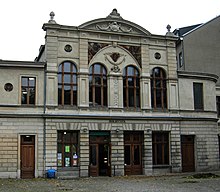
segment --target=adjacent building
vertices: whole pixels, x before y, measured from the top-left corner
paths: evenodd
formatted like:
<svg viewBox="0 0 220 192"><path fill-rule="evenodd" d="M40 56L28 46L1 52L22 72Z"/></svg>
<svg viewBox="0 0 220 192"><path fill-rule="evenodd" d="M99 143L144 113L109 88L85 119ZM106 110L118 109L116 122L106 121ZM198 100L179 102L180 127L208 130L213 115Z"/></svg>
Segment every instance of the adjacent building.
<svg viewBox="0 0 220 192"><path fill-rule="evenodd" d="M175 46L179 39L170 30L169 25L167 34L163 36L153 34L137 24L122 18L115 8L106 18L89 21L77 27L57 24L54 19L54 12L50 14L50 20L42 26L46 34L45 44L40 47L39 55L33 62L13 61L0 60L0 80L1 84L0 111L0 177L11 177L24 178L43 177L49 169L55 169L59 178L98 176L151 175L178 172L214 170L219 169L219 150L216 105L216 84L218 76L207 71L179 70L176 59L179 49Z"/></svg>
<svg viewBox="0 0 220 192"><path fill-rule="evenodd" d="M184 27L174 30L174 34L178 36L179 38L176 44L177 46L177 53L178 71L193 71L198 73L202 72L203 73L211 73L220 76L220 57L219 53L220 47L220 30L219 32L220 24L220 16L218 16L203 24L199 24L191 26ZM217 113L217 117L220 118L220 79L217 80L216 87L216 99ZM220 142L220 121L218 121L218 132L219 144ZM220 146L219 149L220 152Z"/></svg>

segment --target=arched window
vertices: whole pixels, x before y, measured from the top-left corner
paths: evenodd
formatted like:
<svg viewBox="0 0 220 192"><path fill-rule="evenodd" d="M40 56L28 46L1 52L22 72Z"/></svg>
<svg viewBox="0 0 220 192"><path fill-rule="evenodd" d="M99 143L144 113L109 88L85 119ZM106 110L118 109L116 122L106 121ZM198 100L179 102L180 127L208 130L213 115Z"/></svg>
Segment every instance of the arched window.
<svg viewBox="0 0 220 192"><path fill-rule="evenodd" d="M152 70L151 81L151 102L152 108L157 109L166 109L167 107L167 95L166 80L166 76L165 71L161 68L157 67Z"/></svg>
<svg viewBox="0 0 220 192"><path fill-rule="evenodd" d="M102 107L107 106L107 75L106 68L102 65L98 63L96 63L91 66L89 70L89 100L90 106L100 106Z"/></svg>
<svg viewBox="0 0 220 192"><path fill-rule="evenodd" d="M127 66L123 71L123 93L124 107L128 108L131 107L136 108L140 107L140 76L138 70L133 66Z"/></svg>
<svg viewBox="0 0 220 192"><path fill-rule="evenodd" d="M77 104L77 71L76 67L73 63L69 62L63 62L63 63L59 65L58 72L58 104L61 105L67 105L76 106Z"/></svg>

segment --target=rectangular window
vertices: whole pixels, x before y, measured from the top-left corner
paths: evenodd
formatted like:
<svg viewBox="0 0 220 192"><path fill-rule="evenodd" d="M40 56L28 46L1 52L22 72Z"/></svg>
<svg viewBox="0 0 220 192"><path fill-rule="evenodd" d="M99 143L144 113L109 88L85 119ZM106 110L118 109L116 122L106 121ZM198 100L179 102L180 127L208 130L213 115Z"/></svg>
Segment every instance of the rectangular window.
<svg viewBox="0 0 220 192"><path fill-rule="evenodd" d="M217 110L217 114L219 118L220 116L220 96L217 96L216 99L216 103L217 107L216 105Z"/></svg>
<svg viewBox="0 0 220 192"><path fill-rule="evenodd" d="M202 110L204 109L203 100L203 84L201 83L193 83L193 87L194 101L194 109L197 110Z"/></svg>
<svg viewBox="0 0 220 192"><path fill-rule="evenodd" d="M153 156L153 165L169 165L169 132L153 132L152 134L152 138Z"/></svg>
<svg viewBox="0 0 220 192"><path fill-rule="evenodd" d="M34 105L35 103L36 95L35 97L36 91L36 78L34 77L22 77L21 80L21 103L23 104L30 105Z"/></svg>
<svg viewBox="0 0 220 192"><path fill-rule="evenodd" d="M77 166L78 164L78 132L72 131L58 131L57 148L57 166L60 167L70 167Z"/></svg>
<svg viewBox="0 0 220 192"><path fill-rule="evenodd" d="M180 52L179 55L179 67L181 68L183 65L183 59L182 52Z"/></svg>

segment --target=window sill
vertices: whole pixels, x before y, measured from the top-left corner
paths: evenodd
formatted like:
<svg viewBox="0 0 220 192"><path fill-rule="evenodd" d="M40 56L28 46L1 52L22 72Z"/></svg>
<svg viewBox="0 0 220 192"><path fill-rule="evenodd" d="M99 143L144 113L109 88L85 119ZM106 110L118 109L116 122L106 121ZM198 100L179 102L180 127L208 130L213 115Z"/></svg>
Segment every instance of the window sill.
<svg viewBox="0 0 220 192"><path fill-rule="evenodd" d="M170 165L153 165L153 168L156 169L163 169L172 168L172 166Z"/></svg>
<svg viewBox="0 0 220 192"><path fill-rule="evenodd" d="M78 107L77 106L65 105L64 106L60 105L59 104L58 109L62 109L69 110L78 109Z"/></svg>

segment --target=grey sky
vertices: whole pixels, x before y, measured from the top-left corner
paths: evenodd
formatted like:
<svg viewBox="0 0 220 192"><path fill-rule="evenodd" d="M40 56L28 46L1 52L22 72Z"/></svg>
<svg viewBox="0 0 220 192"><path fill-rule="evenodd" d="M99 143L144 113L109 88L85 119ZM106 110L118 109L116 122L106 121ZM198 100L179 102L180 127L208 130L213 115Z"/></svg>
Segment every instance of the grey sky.
<svg viewBox="0 0 220 192"><path fill-rule="evenodd" d="M45 33L42 29L42 24L49 21L49 13L54 10L55 14L55 19L58 24L74 26L78 26L87 21L99 18L105 18L115 7L123 18L138 24L154 34L163 35L166 33L166 28L167 24L170 24L173 30L177 28L206 22L219 15L220 15L220 0L187 0L183 1L167 0L138 0L134 1L124 0L92 0L35 0L8 0L6 1L1 1L0 5L1 9L0 14L1 27L0 34L0 59L9 60L24 60L33 61L38 54L38 50L41 44L44 44L44 39Z"/></svg>

